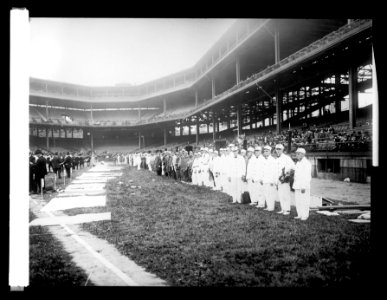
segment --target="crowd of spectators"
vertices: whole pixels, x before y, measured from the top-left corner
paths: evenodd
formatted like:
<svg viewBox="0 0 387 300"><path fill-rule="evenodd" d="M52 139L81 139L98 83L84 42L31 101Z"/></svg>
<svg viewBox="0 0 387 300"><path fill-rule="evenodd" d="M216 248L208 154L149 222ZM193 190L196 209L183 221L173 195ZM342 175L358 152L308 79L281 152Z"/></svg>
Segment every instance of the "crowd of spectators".
<svg viewBox="0 0 387 300"><path fill-rule="evenodd" d="M284 130L279 134L273 131L269 130L265 132L247 135L243 135L238 138L235 133L232 137L227 138L227 143L241 143L241 139L246 140L245 147L256 145L262 146L267 145L273 147L277 144L283 144L286 148L289 143L289 138L291 135L291 152L293 152L299 147L305 148L308 152L327 151L336 152L334 151L344 152L371 151L372 139L369 130L338 130L331 126L318 127L314 125L310 127L306 125L296 129Z"/></svg>

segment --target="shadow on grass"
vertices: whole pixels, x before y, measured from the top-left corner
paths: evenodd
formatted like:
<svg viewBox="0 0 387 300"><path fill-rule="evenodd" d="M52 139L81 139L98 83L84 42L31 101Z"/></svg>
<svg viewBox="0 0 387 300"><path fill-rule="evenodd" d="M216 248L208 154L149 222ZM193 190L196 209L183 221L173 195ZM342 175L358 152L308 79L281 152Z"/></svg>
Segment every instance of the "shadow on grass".
<svg viewBox="0 0 387 300"><path fill-rule="evenodd" d="M85 286L86 282L87 282L87 286L91 286L94 284L87 280L88 277L81 268L77 267L75 263L72 261L71 257L63 248L62 244L52 236L48 229L42 226L31 226L30 231L30 284L28 288L57 287L68 287ZM30 218L34 218L34 216L30 211Z"/></svg>

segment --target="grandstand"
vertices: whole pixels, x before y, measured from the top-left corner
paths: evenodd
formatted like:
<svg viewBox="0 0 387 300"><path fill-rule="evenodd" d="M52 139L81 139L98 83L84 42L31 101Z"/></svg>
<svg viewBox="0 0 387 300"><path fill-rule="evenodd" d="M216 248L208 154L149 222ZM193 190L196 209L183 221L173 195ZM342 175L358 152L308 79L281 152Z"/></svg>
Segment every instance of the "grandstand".
<svg viewBox="0 0 387 300"><path fill-rule="evenodd" d="M30 148L41 147L48 149L89 149L95 151L123 152L178 147L189 143L199 146L213 143L219 139L234 140L243 134L251 142L260 136L285 135L289 128L300 134L293 142L293 146L305 143L307 128L334 128L337 137L315 139L309 149L309 156L315 168L315 176L327 176L326 160L341 165L340 177L352 174L355 181L364 182L368 176L371 159L370 147L337 147L338 143L348 143L343 137L360 131L372 138L372 106L359 107L359 95L372 87L372 20L354 19L337 19L333 20L317 19L243 19L237 21L199 60L193 67L137 86L90 87L30 77Z"/></svg>

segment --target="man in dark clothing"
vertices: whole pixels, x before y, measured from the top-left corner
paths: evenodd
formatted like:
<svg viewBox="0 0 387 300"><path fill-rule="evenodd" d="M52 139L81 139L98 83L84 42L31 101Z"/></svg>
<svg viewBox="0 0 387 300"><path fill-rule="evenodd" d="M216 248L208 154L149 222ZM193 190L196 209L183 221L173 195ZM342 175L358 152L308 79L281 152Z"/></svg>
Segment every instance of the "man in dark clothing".
<svg viewBox="0 0 387 300"><path fill-rule="evenodd" d="M36 167L35 164L36 160L35 157L31 151L30 153L29 159L30 175L30 182L29 180L30 186L30 193L35 192L36 192L35 175L35 171Z"/></svg>
<svg viewBox="0 0 387 300"><path fill-rule="evenodd" d="M48 167L48 172L52 172L53 170L51 159L51 156L49 155L48 154L46 160Z"/></svg>
<svg viewBox="0 0 387 300"><path fill-rule="evenodd" d="M79 156L77 155L75 155L73 162L74 160L74 168L72 169L75 169L75 167L78 171L79 167Z"/></svg>
<svg viewBox="0 0 387 300"><path fill-rule="evenodd" d="M80 168L84 168L84 162L85 160L83 155L80 155L79 161L80 167Z"/></svg>
<svg viewBox="0 0 387 300"><path fill-rule="evenodd" d="M62 153L60 153L59 158L60 167L59 172L60 174L64 174L64 154Z"/></svg>
<svg viewBox="0 0 387 300"><path fill-rule="evenodd" d="M37 186L37 193L40 193L45 190L45 184L44 179L47 174L46 160L43 156L41 151L40 150L36 150L35 154L39 157L38 158L35 165L36 169L35 170L35 182ZM42 184L41 179L43 179L43 187Z"/></svg>
<svg viewBox="0 0 387 300"><path fill-rule="evenodd" d="M54 173L57 174L57 175L60 180L61 176L61 171L60 159L58 155L58 152L56 152L51 160L51 162L53 170Z"/></svg>
<svg viewBox="0 0 387 300"><path fill-rule="evenodd" d="M157 175L161 176L162 172L162 161L160 155L160 154L159 152L155 158L154 165L154 167L156 171Z"/></svg>
<svg viewBox="0 0 387 300"><path fill-rule="evenodd" d="M64 164L66 172L67 178L70 178L71 177L70 173L71 175L71 170L70 170L73 165L73 161L72 157L71 157L69 152L68 152L64 160Z"/></svg>

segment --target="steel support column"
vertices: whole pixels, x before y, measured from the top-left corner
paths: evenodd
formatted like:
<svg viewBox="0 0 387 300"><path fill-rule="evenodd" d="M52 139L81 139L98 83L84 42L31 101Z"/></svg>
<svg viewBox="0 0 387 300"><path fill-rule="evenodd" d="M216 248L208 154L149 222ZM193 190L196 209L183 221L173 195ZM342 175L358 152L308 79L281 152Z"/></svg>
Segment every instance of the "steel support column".
<svg viewBox="0 0 387 300"><path fill-rule="evenodd" d="M358 70L356 66L351 66L349 70L349 125L350 129L352 129L357 126L356 125L356 113L358 106L358 86L357 84Z"/></svg>
<svg viewBox="0 0 387 300"><path fill-rule="evenodd" d="M239 56L236 56L236 84L239 84L240 80L240 63Z"/></svg>
<svg viewBox="0 0 387 300"><path fill-rule="evenodd" d="M212 118L213 124L213 140L215 140L216 136L216 128L215 115L215 111L213 108L213 114Z"/></svg>
<svg viewBox="0 0 387 300"><path fill-rule="evenodd" d="M195 107L199 106L198 105L198 99L199 101L198 96L198 90L195 90Z"/></svg>
<svg viewBox="0 0 387 300"><path fill-rule="evenodd" d="M278 87L276 90L276 103L277 101L276 110L277 121L276 128L277 134L281 134L280 133L282 129L282 121L283 117L282 104L282 94Z"/></svg>
<svg viewBox="0 0 387 300"><path fill-rule="evenodd" d="M241 133L242 131L242 120L241 109L241 105L239 102L237 105L237 132L238 138Z"/></svg>
<svg viewBox="0 0 387 300"><path fill-rule="evenodd" d="M340 113L341 111L341 99L337 97L338 91L339 93L340 85L340 74L336 74L335 77L335 92L336 96L335 105L335 113Z"/></svg>
<svg viewBox="0 0 387 300"><path fill-rule="evenodd" d="M165 115L167 108L166 98L163 98L163 112Z"/></svg>
<svg viewBox="0 0 387 300"><path fill-rule="evenodd" d="M93 141L93 132L90 132L90 143L92 153L94 150L93 151L94 146Z"/></svg>
<svg viewBox="0 0 387 300"><path fill-rule="evenodd" d="M49 118L48 105L48 101L46 101L46 117L47 121Z"/></svg>
<svg viewBox="0 0 387 300"><path fill-rule="evenodd" d="M139 140L139 149L141 149L141 133L139 130L138 134Z"/></svg>
<svg viewBox="0 0 387 300"><path fill-rule="evenodd" d="M198 145L199 141L199 129L200 131L199 122L199 115L197 115L196 118L196 145Z"/></svg>
<svg viewBox="0 0 387 300"><path fill-rule="evenodd" d="M49 138L48 127L44 128L46 129L46 147L48 151L49 148Z"/></svg>
<svg viewBox="0 0 387 300"><path fill-rule="evenodd" d="M280 60L280 43L279 32L277 26L277 24L275 24L274 35L274 39L275 57L275 63L278 63Z"/></svg>
<svg viewBox="0 0 387 300"><path fill-rule="evenodd" d="M213 99L216 95L216 88L215 79L213 75L211 82L211 93Z"/></svg>

